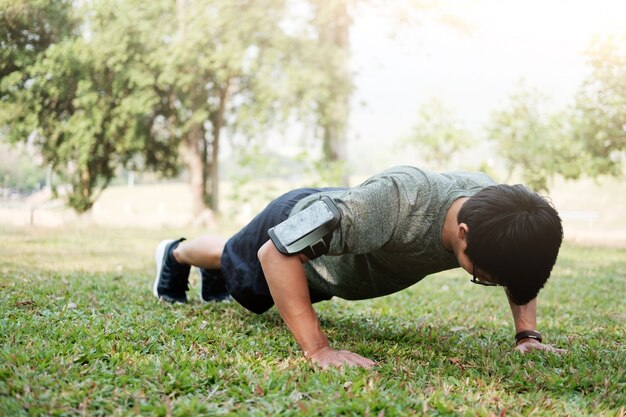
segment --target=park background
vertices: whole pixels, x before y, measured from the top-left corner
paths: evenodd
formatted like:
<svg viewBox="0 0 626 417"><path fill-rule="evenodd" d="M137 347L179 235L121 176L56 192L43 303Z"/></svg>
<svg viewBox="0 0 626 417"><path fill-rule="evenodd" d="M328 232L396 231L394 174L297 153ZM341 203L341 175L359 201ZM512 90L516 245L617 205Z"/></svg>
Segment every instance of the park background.
<svg viewBox="0 0 626 417"><path fill-rule="evenodd" d="M371 0L210 0L106 1L0 0L0 285L3 316L0 373L0 414L112 414L383 415L624 415L624 266L626 262L626 190L623 182L626 136L626 7L621 1ZM166 310L150 296L153 248L164 237L234 232L276 195L294 187L317 185L353 185L395 164L411 164L434 170L483 170L500 182L525 183L551 199L563 217L566 244L540 307L541 326L558 346L571 346L571 355L561 358L533 355L530 360L538 374L528 373L523 359L506 356L511 328L502 298L468 287L464 274L450 272L396 295L367 303L330 302L318 307L333 339L375 358L382 366L373 375L354 370L312 374L275 312L255 319L233 306L192 304ZM273 335L262 348L254 344L269 334Z"/></svg>
<svg viewBox="0 0 626 417"><path fill-rule="evenodd" d="M29 2L6 2L5 25L14 32L4 41L3 94L0 170L2 197L0 222L4 224L54 226L79 223L146 227L204 225L217 230L221 219L228 232L250 219L267 201L286 189L310 185L355 185L372 174L396 164L412 164L436 170L484 170L502 182L524 182L551 198L564 217L567 239L614 245L626 244L625 198L621 182L624 156L624 10L619 1L527 3L522 7L499 1L407 2L252 2L253 6L214 2L215 15L199 14L193 1L133 9L133 3L77 3L37 4L43 13L27 12ZM75 21L90 11L102 17L82 26ZM165 18L171 24L156 31L149 19ZM180 96L169 103L149 89ZM272 7L276 14L260 19L254 15ZM45 105L55 95L67 107ZM219 24L207 30L202 19L215 19ZM122 114L114 114L112 103L122 103ZM103 87L117 76L117 90ZM230 19L244 23L229 31ZM155 46L149 42L160 35L165 40ZM60 26L42 29L47 19ZM223 114L216 114L223 93ZM219 130L214 128L216 117L222 117ZM75 209L66 208L67 193ZM182 53L175 39L187 45ZM181 24L191 14L201 16ZM51 33L36 40L41 30ZM202 93L192 89L205 83ZM70 9L73 17L62 17Z"/></svg>

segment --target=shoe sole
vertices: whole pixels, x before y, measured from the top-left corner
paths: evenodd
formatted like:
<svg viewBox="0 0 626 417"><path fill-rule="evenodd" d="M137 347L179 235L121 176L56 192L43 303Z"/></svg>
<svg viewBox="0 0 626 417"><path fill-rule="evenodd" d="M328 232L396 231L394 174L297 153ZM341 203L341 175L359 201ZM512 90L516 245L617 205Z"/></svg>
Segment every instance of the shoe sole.
<svg viewBox="0 0 626 417"><path fill-rule="evenodd" d="M175 240L164 240L159 243L156 249L155 254L156 274L153 286L153 292L154 296L160 299L157 288L158 288L159 280L162 268L164 262L165 252L168 245Z"/></svg>

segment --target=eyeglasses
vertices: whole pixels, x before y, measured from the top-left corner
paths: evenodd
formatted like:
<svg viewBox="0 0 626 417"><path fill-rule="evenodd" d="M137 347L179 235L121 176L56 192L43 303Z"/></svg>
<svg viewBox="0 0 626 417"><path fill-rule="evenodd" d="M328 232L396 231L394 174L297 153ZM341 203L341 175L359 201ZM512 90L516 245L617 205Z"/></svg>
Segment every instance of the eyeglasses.
<svg viewBox="0 0 626 417"><path fill-rule="evenodd" d="M475 271L475 266L473 265L471 282L475 284L477 284L485 286L501 286L501 284L495 283L489 281L485 281L481 280L476 276Z"/></svg>

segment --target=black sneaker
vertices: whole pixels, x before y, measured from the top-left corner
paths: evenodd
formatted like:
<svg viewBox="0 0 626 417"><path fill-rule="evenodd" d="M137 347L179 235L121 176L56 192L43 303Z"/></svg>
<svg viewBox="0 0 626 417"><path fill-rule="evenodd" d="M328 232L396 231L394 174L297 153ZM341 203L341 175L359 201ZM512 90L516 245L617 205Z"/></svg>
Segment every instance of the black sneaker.
<svg viewBox="0 0 626 417"><path fill-rule="evenodd" d="M153 292L155 296L171 303L187 303L186 292L188 288L188 278L191 266L178 263L173 256L173 250L186 239L182 238L177 240L164 240L158 244L155 255L156 267L156 275L153 287Z"/></svg>
<svg viewBox="0 0 626 417"><path fill-rule="evenodd" d="M203 268L199 268L201 279L201 300L204 302L212 302L231 301L232 298L226 289L224 280L220 270L208 270Z"/></svg>

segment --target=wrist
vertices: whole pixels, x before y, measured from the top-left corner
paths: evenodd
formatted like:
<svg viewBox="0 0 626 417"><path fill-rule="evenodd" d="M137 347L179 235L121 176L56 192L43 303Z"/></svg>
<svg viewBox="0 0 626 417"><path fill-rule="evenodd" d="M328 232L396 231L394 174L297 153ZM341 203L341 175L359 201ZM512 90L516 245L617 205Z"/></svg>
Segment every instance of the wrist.
<svg viewBox="0 0 626 417"><path fill-rule="evenodd" d="M530 339L537 340L540 344L542 341L542 336L540 332L533 330L523 330L518 332L517 332L515 336L516 345L517 345L523 340Z"/></svg>
<svg viewBox="0 0 626 417"><path fill-rule="evenodd" d="M304 343L300 344L300 345L305 357L310 358L314 356L320 352L326 349L330 348L330 344L328 340L322 332L317 339L313 341L308 341L308 343Z"/></svg>
<svg viewBox="0 0 626 417"><path fill-rule="evenodd" d="M311 360L316 359L314 358L327 350L332 350L329 345L330 344L325 344L327 345L320 346L314 349L308 350L303 350L304 355L306 359Z"/></svg>

